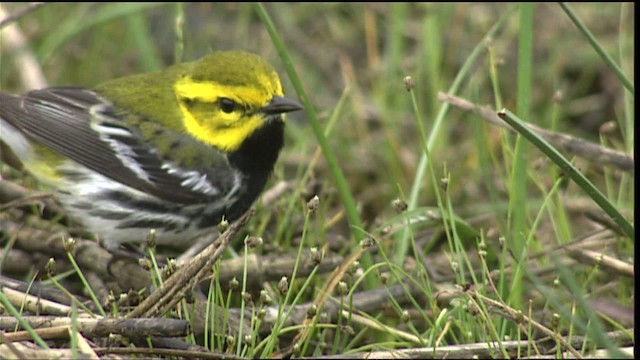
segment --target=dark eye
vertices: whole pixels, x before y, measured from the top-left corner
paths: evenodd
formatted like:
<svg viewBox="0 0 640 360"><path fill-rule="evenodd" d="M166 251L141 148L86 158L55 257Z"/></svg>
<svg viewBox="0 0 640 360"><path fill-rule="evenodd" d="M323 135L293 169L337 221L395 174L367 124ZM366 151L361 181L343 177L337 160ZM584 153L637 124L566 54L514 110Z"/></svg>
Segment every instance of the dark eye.
<svg viewBox="0 0 640 360"><path fill-rule="evenodd" d="M190 107L192 107L194 103L194 100L190 98L186 98L186 97L181 99L185 106Z"/></svg>
<svg viewBox="0 0 640 360"><path fill-rule="evenodd" d="M236 106L236 104L233 100L226 98L220 98L219 101L219 105L221 110L226 113L231 113L235 110Z"/></svg>

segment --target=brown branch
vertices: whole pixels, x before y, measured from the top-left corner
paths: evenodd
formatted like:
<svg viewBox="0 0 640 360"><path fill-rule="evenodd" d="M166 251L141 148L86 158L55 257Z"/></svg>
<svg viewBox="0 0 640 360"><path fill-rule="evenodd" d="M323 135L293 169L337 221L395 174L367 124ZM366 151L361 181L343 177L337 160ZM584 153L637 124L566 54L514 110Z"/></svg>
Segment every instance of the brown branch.
<svg viewBox="0 0 640 360"><path fill-rule="evenodd" d="M284 276L290 278L296 262L298 262L297 276L307 277L317 266L317 273L321 274L333 271L344 259L340 256L328 256L323 258L321 263L317 264L312 255L311 251L307 249L303 249L299 260L294 256L288 256L285 254L272 254L259 256L255 254L251 254L247 255L247 273L252 275L247 278L247 289L261 289L265 282L280 280ZM244 257L237 257L239 258L224 260L219 268L219 273L215 275L219 280L223 290L226 290L228 284L233 278L240 279L244 271Z"/></svg>
<svg viewBox="0 0 640 360"><path fill-rule="evenodd" d="M597 265L603 268L603 270L613 273L615 275L622 275L630 278L634 278L634 265L604 254L600 252L574 247L568 247L566 250L570 257L582 263L585 263L591 265Z"/></svg>
<svg viewBox="0 0 640 360"><path fill-rule="evenodd" d="M231 354L213 351L185 350L160 348L159 348L128 348L100 347L93 350L100 355L122 355L131 357L134 355L144 355L145 357L150 357L154 355L162 357L174 357L192 359L190 358L199 359L209 359L234 360L247 359L243 357L237 357Z"/></svg>
<svg viewBox="0 0 640 360"><path fill-rule="evenodd" d="M407 303L411 297L419 298L424 294L423 290L407 283L405 286L397 285L381 288L357 292L350 298L348 307L355 312L370 313L383 310L390 302L390 298L400 304ZM285 319L281 319L283 326L292 326L300 324L308 317L307 313L309 309L313 304L312 302L293 306L293 308L287 307L280 312L291 312L289 317ZM340 304L339 299L331 298L325 304L321 311L323 317L326 316L326 321L334 321L338 316L340 311L345 310L346 304ZM269 306L265 308L266 314L261 324L261 333L268 333L273 327L278 317L279 308L274 306Z"/></svg>
<svg viewBox="0 0 640 360"><path fill-rule="evenodd" d="M9 179L2 179L0 175L0 203L2 204L0 207L0 213L15 207L26 207L26 205L36 204L40 206L40 213L46 215L47 218L51 218L65 214L62 208L54 199L52 194L48 193L40 193L30 189L26 188L19 184ZM2 161L6 160L3 157ZM4 153L0 155L4 156Z"/></svg>
<svg viewBox="0 0 640 360"><path fill-rule="evenodd" d="M0 29L11 23L16 21L46 4L45 2L34 2L11 14L10 14L0 20Z"/></svg>
<svg viewBox="0 0 640 360"><path fill-rule="evenodd" d="M76 242L74 257L82 269L95 273L105 279L115 279L123 292L130 289L139 290L146 287L150 289L151 281L149 273L137 264L126 258L115 258L95 241L78 238L74 238ZM67 238L71 236L64 227L56 223L35 217L28 216L29 227L0 216L0 232L15 238L15 245L11 251L23 251L27 253L22 256L40 254L45 254L60 260L66 260L66 255L60 238ZM260 289L264 282L279 280L283 276L289 276L296 261L295 257L278 255L261 255L249 254L247 272L252 274L247 285L247 289ZM223 260L218 275L221 285L225 289L229 281L234 277L240 278L244 270L244 258ZM307 276L315 269L315 264L309 250L304 249L299 263L298 274L302 276ZM319 273L326 273L332 271L342 262L342 256L326 256L315 271ZM4 245L0 235L0 245ZM13 254L8 256L13 260ZM207 277L212 273L206 272ZM32 264L29 260L26 265ZM19 252L16 257L21 256Z"/></svg>
<svg viewBox="0 0 640 360"><path fill-rule="evenodd" d="M359 352L346 354L323 356L318 358L325 359L456 359L479 358L492 358L499 357L499 349L498 345L492 345L485 343L470 343L472 344L449 345L445 346L402 349L386 350L379 350L367 352ZM528 347L528 340L512 340L510 341L501 341L500 346L506 350L511 357L529 358L521 352ZM617 343L624 342L626 347L633 345L633 341L629 334L621 334L623 331L614 331L604 335ZM588 355L593 358L605 358L610 355L606 352L595 351L593 354ZM571 342L576 346L580 346L580 342L574 341L579 337L574 335ZM633 358L633 349L620 349L626 352ZM570 358L570 354L563 353L562 358ZM533 356L530 358L547 358L543 356ZM311 359L311 357L303 357L299 359ZM549 358L556 359L556 355ZM628 333L634 333L630 329Z"/></svg>
<svg viewBox="0 0 640 360"><path fill-rule="evenodd" d="M471 297L481 301L489 306L500 310L508 315L514 322L530 324L534 328L551 338L558 341L562 346L578 359L582 359L583 357L568 341L537 321L525 315L521 312L519 312L503 303L487 297L479 293L475 290L468 293L472 296Z"/></svg>
<svg viewBox="0 0 640 360"><path fill-rule="evenodd" d="M490 345L486 343L477 343L432 347L423 347L403 349L387 350L379 350L368 352L361 352L329 356L325 356L321 359L456 359L481 358L501 358L500 348L498 344ZM517 353L519 349L526 349L527 344L527 340L514 340L510 341L504 341L500 344L512 357L516 357ZM300 359L310 359L307 356Z"/></svg>
<svg viewBox="0 0 640 360"><path fill-rule="evenodd" d="M29 49L28 42L23 33L15 23L8 23L8 25L0 31L1 40L0 45L8 53L14 53L13 59L14 65L18 69L14 72L19 76L24 89L35 89L47 87L47 82L40 65L36 57ZM5 18L6 14L4 7L0 3L0 17Z"/></svg>
<svg viewBox="0 0 640 360"><path fill-rule="evenodd" d="M634 158L620 152L583 139L577 138L566 134L551 131L535 126L531 124L527 124L528 127L554 146L566 152L586 159L605 166L612 166L629 173L634 174L635 168ZM490 123L512 131L512 128L498 117L496 111L489 108L490 107L476 105L464 99L439 92L438 99L462 110L474 112L482 118Z"/></svg>
<svg viewBox="0 0 640 360"><path fill-rule="evenodd" d="M245 224L253 213L254 209L252 208L236 221L210 245L190 262L185 266L180 268L170 277L164 282L162 286L155 291L133 310L127 317L132 318L143 316L150 317L158 313L162 313L178 302L188 293L205 277L207 272L221 255L226 246L232 237L236 235Z"/></svg>
<svg viewBox="0 0 640 360"><path fill-rule="evenodd" d="M335 269L321 290L320 290L313 303L319 311L324 307L330 294L331 294L342 279L353 262L360 258L364 252L370 249L372 245L368 244L365 246L360 246ZM309 324L314 324L318 315L318 313L311 317L305 317L302 322L303 328L300 332L297 333L292 344L299 343L304 343L313 332L313 326L309 326ZM280 351L280 355L286 355L290 353L293 345ZM370 241L374 244L374 239L367 239L366 242Z"/></svg>
<svg viewBox="0 0 640 360"><path fill-rule="evenodd" d="M3 343L0 340L0 353L7 358L30 359L69 359L73 358L73 353L71 349L43 349L38 346L36 346L29 342L13 343ZM81 356L85 354L76 354Z"/></svg>
<svg viewBox="0 0 640 360"><path fill-rule="evenodd" d="M189 327L187 320L164 318L104 319L76 318L78 331L85 336L90 337L103 337L112 334L119 334L128 337L143 337L150 336L179 337L188 335ZM74 319L68 317L46 316L22 316L23 320L35 329L40 331L54 328L71 326ZM18 319L12 316L2 316L0 319L0 330L11 331L19 325ZM30 340L31 336L25 331L20 331L12 333L5 333L5 336L12 341L17 341Z"/></svg>
<svg viewBox="0 0 640 360"><path fill-rule="evenodd" d="M25 312L54 315L59 316L66 316L72 311L70 306L53 301L41 298L37 296L26 294L22 291L10 288L4 284L4 281L0 281L0 290L9 303L18 308L20 308Z"/></svg>

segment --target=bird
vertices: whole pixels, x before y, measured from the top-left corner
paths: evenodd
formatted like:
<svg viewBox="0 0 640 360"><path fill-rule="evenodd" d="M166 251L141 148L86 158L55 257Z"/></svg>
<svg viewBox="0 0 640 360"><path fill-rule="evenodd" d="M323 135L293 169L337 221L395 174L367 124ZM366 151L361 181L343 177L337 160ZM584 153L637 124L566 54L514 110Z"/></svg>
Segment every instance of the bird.
<svg viewBox="0 0 640 360"><path fill-rule="evenodd" d="M185 248L201 236L216 229L221 220L233 221L249 209L263 190L284 145L284 114L304 109L298 101L285 97L279 76L271 65L258 55L239 50L213 52L195 61L177 64L156 72L132 75L107 81L92 88L74 87L52 87L30 91L19 95L0 93L0 139L23 164L36 180L49 187L70 217L77 220L90 232L96 234L103 247L113 253L126 246L134 246L145 242L150 230L154 229L157 244L177 248Z"/></svg>

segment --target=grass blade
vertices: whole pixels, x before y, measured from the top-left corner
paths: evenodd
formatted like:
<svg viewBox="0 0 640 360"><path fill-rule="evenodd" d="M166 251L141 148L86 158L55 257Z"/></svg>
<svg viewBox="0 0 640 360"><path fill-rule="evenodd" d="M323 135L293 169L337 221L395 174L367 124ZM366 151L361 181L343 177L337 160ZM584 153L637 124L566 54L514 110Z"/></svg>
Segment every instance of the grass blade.
<svg viewBox="0 0 640 360"><path fill-rule="evenodd" d="M625 88L633 95L635 94L633 84L616 63L606 52L597 40L581 20L580 20L567 3L561 2L560 5L567 15L578 29L582 32L594 49L602 59L614 73L622 83Z"/></svg>
<svg viewBox="0 0 640 360"><path fill-rule="evenodd" d="M519 133L526 138L545 154L565 172L580 187L620 226L625 235L631 239L635 239L635 231L633 226L593 184L550 144L529 129L517 116L507 109L502 109L497 115L510 125Z"/></svg>
<svg viewBox="0 0 640 360"><path fill-rule="evenodd" d="M330 146L324 134L324 130L317 118L316 113L303 87L284 44L276 30L274 25L263 4L257 2L256 7L256 11L265 25L283 63L293 86L301 101L308 121L318 142L335 182L336 187L345 209L352 230L356 232L351 234L357 239L365 236L363 224L358 213L355 200L350 190L346 179ZM372 264L371 256L366 253L363 259L363 266L368 267Z"/></svg>
<svg viewBox="0 0 640 360"><path fill-rule="evenodd" d="M477 44L460 69L447 93L451 95L456 94L459 90L464 80L470 72L472 66L485 48L486 39L494 37L501 28L512 12L516 8L512 7L505 11L502 16L486 34L481 41ZM427 154L423 153L417 167L410 195L407 203L408 207L407 210L410 211L416 208L418 204L418 198L422 189L423 185L422 179L424 178L429 160ZM449 104L443 104L440 108L427 140L427 149L430 153L438 137L441 136L439 129L441 128L449 108ZM410 233L409 229L405 229L394 252L394 262L398 264L402 262L409 246L409 237Z"/></svg>

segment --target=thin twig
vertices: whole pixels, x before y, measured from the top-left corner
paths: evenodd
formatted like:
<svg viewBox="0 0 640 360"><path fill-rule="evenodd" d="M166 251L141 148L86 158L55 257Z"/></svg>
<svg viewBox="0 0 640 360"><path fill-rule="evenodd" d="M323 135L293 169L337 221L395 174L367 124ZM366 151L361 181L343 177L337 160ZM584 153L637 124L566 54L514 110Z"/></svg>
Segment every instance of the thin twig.
<svg viewBox="0 0 640 360"><path fill-rule="evenodd" d="M582 354L575 349L568 341L540 323L503 303L489 298L479 293L475 290L468 293L474 298L479 300L488 305L499 309L509 315L516 322L528 323L541 332L557 341L574 356L579 359L583 358Z"/></svg>
<svg viewBox="0 0 640 360"><path fill-rule="evenodd" d="M148 297L131 312L126 316L129 318L142 317L140 316L150 317L154 315L159 311L161 312L181 300L183 295L192 289L206 276L207 272L219 257L232 237L237 234L246 223L255 210L253 208L248 211L239 219L235 222L210 245L187 265L179 269L163 283L164 284Z"/></svg>
<svg viewBox="0 0 640 360"><path fill-rule="evenodd" d="M159 336L164 337L179 337L186 336L189 331L189 325L187 320L167 318L147 318L125 319L103 318L99 319L87 318L77 318L53 316L23 316L22 320L26 322L37 331L48 332L53 336L54 333L52 329L60 327L69 327L75 320L79 332L88 337L98 337L107 336L110 334L118 334L129 337ZM12 317L4 316L0 318L0 329L6 331L15 329L19 324L18 320ZM4 334L7 338L13 341L22 341L31 339L30 334L23 331Z"/></svg>
<svg viewBox="0 0 640 360"><path fill-rule="evenodd" d="M203 352L204 351L182 350L159 348L121 348L109 347L107 348L104 347L100 348L95 348L94 351L101 355L123 355L127 357L135 355L143 355L146 357L150 357L154 355L158 356L167 357L189 358L212 359L222 359L226 360L243 359L247 359L245 358L237 357L231 354L213 351Z"/></svg>
<svg viewBox="0 0 640 360"><path fill-rule="evenodd" d="M625 276L634 279L634 265L599 252L575 247L568 247L566 250L572 258L584 263L601 266L606 271L610 271L617 275Z"/></svg>
<svg viewBox="0 0 640 360"><path fill-rule="evenodd" d="M16 12L5 17L0 20L0 30L7 25L18 20L22 17L38 9L47 3L44 2L33 2L24 7Z"/></svg>
<svg viewBox="0 0 640 360"><path fill-rule="evenodd" d="M15 24L10 24L0 31L0 38L1 36L0 46L6 49L8 53L14 54L13 59L14 64L17 68L16 73L20 76L23 87L27 89L35 89L47 87L48 83L43 73L40 65L36 57L29 49L28 42L19 27ZM6 11L0 3L0 17L5 17Z"/></svg>
<svg viewBox="0 0 640 360"><path fill-rule="evenodd" d="M612 166L629 173L633 175L635 170L635 165L634 158L623 153L583 139L578 138L562 133L555 132L538 127L531 124L526 124L529 128L554 146L562 150L577 156L581 157L599 164ZM490 123L512 131L514 131L512 127L499 118L495 110L485 106L480 106L470 102L465 99L440 92L438 95L438 100L448 103L462 110L476 113L483 119Z"/></svg>

